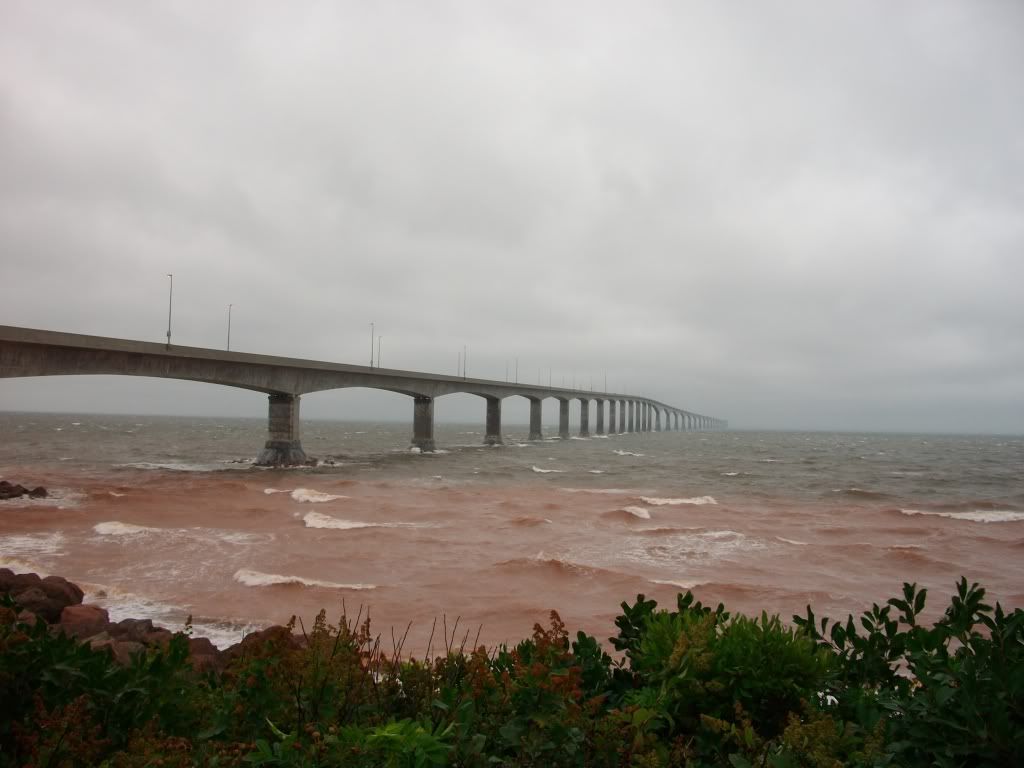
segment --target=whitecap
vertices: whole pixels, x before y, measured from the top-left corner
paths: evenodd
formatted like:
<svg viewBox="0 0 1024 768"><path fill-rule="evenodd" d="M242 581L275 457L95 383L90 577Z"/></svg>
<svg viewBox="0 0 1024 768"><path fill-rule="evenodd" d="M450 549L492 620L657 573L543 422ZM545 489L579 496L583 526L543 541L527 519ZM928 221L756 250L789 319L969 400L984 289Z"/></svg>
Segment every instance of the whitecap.
<svg viewBox="0 0 1024 768"><path fill-rule="evenodd" d="M628 451L616 449L612 452L621 456L626 456L643 457L645 454Z"/></svg>
<svg viewBox="0 0 1024 768"><path fill-rule="evenodd" d="M606 472L603 470L592 469L587 471L591 474L603 474Z"/></svg>
<svg viewBox="0 0 1024 768"><path fill-rule="evenodd" d="M808 542L790 539L779 536L774 537L779 541L789 544L793 545L806 546Z"/></svg>
<svg viewBox="0 0 1024 768"><path fill-rule="evenodd" d="M299 502L322 503L336 500L350 498L344 495L330 494L306 488L297 488L290 493L292 499Z"/></svg>
<svg viewBox="0 0 1024 768"><path fill-rule="evenodd" d="M560 492L573 493L608 494L628 494L636 492L627 489L607 488L600 488L596 489L590 488L560 488Z"/></svg>
<svg viewBox="0 0 1024 768"><path fill-rule="evenodd" d="M979 510L959 512L900 509L904 515L920 515L935 516L986 523L1009 522L1015 522L1024 521L1024 512L1007 510Z"/></svg>
<svg viewBox="0 0 1024 768"><path fill-rule="evenodd" d="M114 491L110 490L112 491L108 491L108 495L117 498L123 497L127 494L120 492Z"/></svg>
<svg viewBox="0 0 1024 768"><path fill-rule="evenodd" d="M97 534L114 536L146 534L163 532L164 529L157 528L124 523L117 521L106 521L94 525L93 529Z"/></svg>
<svg viewBox="0 0 1024 768"><path fill-rule="evenodd" d="M741 474L741 473L733 471L734 472L725 472L721 473L722 476L731 477L735 477Z"/></svg>
<svg viewBox="0 0 1024 768"><path fill-rule="evenodd" d="M627 506L622 508L622 511L626 512L638 518L645 519L651 519L649 511L643 507L635 506Z"/></svg>
<svg viewBox="0 0 1024 768"><path fill-rule="evenodd" d="M564 470L550 469L546 469L540 468L536 466L532 466L532 471L536 473L562 473Z"/></svg>
<svg viewBox="0 0 1024 768"><path fill-rule="evenodd" d="M2 557L32 556L37 555L62 556L66 537L61 531L50 533L13 534L0 537L0 552Z"/></svg>
<svg viewBox="0 0 1024 768"><path fill-rule="evenodd" d="M333 589L360 590L376 589L376 585L359 583L340 583L314 579L310 579L298 576L266 573L250 569L238 569L232 578L245 586L258 587L280 585L297 585L313 587L321 587Z"/></svg>
<svg viewBox="0 0 1024 768"><path fill-rule="evenodd" d="M678 588L688 590L701 586L704 582L696 581L681 581L673 580L651 579L649 581L654 584L677 587Z"/></svg>
<svg viewBox="0 0 1024 768"><path fill-rule="evenodd" d="M283 493L291 493L291 491L286 489L266 488L263 490L264 494L269 495Z"/></svg>
<svg viewBox="0 0 1024 768"><path fill-rule="evenodd" d="M303 517L306 527L313 528L347 530L366 528L420 528L435 527L431 524L406 522L367 522L342 519L316 512L309 512Z"/></svg>
<svg viewBox="0 0 1024 768"><path fill-rule="evenodd" d="M410 453L415 453L417 454L422 452L420 447L416 446L412 446L408 449Z"/></svg>
<svg viewBox="0 0 1024 768"><path fill-rule="evenodd" d="M717 505L717 501L712 496L699 496L701 497L683 498L669 498L647 497L640 497L644 503L654 506L673 506L686 504L691 505Z"/></svg>

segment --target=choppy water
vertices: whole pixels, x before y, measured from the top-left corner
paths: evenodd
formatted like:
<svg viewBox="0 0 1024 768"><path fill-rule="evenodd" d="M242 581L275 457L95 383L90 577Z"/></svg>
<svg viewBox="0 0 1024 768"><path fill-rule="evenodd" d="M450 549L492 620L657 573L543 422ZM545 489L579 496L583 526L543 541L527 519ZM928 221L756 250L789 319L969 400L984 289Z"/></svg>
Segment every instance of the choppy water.
<svg viewBox="0 0 1024 768"><path fill-rule="evenodd" d="M903 581L918 581L943 596L960 574L989 586L991 596L1012 607L1024 607L1024 439L1012 437L803 433L659 433L527 443L525 427L508 427L503 447L484 448L482 426L437 427L438 454L410 453L408 425L305 421L302 444L327 463L310 469L266 470L248 464L265 439L263 420L0 414L0 478L51 489L52 499L0 501L0 565L60 574L84 585L117 616L149 616L172 626L193 613L198 631L226 644L250 626L282 621L295 612L309 621L319 608L370 606L378 631L413 623L410 648L427 641L434 617L444 617L489 643L522 637L553 607L573 626L607 637L619 603L641 592L667 602L681 588L738 610L791 613L811 602L818 613L846 614L895 594Z"/></svg>

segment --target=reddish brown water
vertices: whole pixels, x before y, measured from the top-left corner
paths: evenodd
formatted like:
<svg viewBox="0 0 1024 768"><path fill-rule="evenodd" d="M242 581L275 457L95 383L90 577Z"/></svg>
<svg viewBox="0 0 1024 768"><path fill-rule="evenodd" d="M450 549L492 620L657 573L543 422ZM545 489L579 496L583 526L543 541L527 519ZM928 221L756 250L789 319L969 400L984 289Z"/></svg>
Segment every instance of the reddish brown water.
<svg viewBox="0 0 1024 768"><path fill-rule="evenodd" d="M981 583L1008 607L1024 607L1024 516L1011 471L1003 495L940 491L929 496L907 489L906 469L884 469L889 486L825 473L818 487L802 478L807 466L776 445L747 457L716 435L708 446L691 440L685 461L673 452L689 436L663 435L482 451L470 447L434 458L381 455L345 465L309 471L184 471L155 467L144 459L137 467L97 461L5 461L1 476L56 489L55 500L4 502L0 524L0 565L58 573L80 583L117 615L149 615L173 627L191 612L200 628L223 645L249 626L285 621L296 613L308 623L321 607L336 618L344 601L350 613L369 610L386 646L412 622L407 651L422 656L436 617L435 648L442 642L442 622L487 644L521 639L554 608L570 627L608 638L621 602L642 593L668 604L685 588L706 602L723 602L733 611L793 614L810 603L820 616L859 611L898 592L903 581L918 581L933 590L930 611L936 615L960 574ZM787 495L781 475L787 474L796 491Z"/></svg>

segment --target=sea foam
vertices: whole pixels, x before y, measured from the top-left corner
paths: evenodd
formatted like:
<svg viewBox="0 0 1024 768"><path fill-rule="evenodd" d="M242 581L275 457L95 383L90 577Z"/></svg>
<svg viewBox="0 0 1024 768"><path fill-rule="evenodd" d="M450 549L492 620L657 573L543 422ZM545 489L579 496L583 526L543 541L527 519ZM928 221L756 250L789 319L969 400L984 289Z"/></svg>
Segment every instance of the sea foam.
<svg viewBox="0 0 1024 768"><path fill-rule="evenodd" d="M701 497L683 498L669 498L647 497L640 497L643 502L650 505L655 506L697 505L717 505L717 501L712 496L699 496Z"/></svg>
<svg viewBox="0 0 1024 768"><path fill-rule="evenodd" d="M536 473L562 473L564 470L550 469L546 469L540 468L536 466L532 466L532 471Z"/></svg>
<svg viewBox="0 0 1024 768"><path fill-rule="evenodd" d="M651 517L649 511L643 507L635 506L626 506L621 510L638 518L645 519L650 519Z"/></svg>
<svg viewBox="0 0 1024 768"><path fill-rule="evenodd" d="M414 528L433 527L429 524L405 522L370 522L356 521L338 518L316 512L309 512L303 517L306 527L313 528L347 530L366 528Z"/></svg>
<svg viewBox="0 0 1024 768"><path fill-rule="evenodd" d="M348 496L336 494L331 494L305 488L297 488L290 493L292 499L298 502L320 503L349 498Z"/></svg>
<svg viewBox="0 0 1024 768"><path fill-rule="evenodd" d="M616 449L612 452L620 456L626 456L643 457L645 454Z"/></svg>
<svg viewBox="0 0 1024 768"><path fill-rule="evenodd" d="M1009 522L1015 522L1024 521L1024 512L1007 510L979 510L959 512L900 509L904 515L918 515L935 516L986 523Z"/></svg>
<svg viewBox="0 0 1024 768"><path fill-rule="evenodd" d="M117 521L106 521L94 525L93 529L97 534L113 536L136 535L163 532L164 529L157 528L124 523Z"/></svg>
<svg viewBox="0 0 1024 768"><path fill-rule="evenodd" d="M291 575L284 575L262 572L250 569L238 569L232 578L245 586L258 587L281 585L295 585L313 587L320 587L332 589L363 590L375 589L377 585L357 583L340 583L307 578Z"/></svg>

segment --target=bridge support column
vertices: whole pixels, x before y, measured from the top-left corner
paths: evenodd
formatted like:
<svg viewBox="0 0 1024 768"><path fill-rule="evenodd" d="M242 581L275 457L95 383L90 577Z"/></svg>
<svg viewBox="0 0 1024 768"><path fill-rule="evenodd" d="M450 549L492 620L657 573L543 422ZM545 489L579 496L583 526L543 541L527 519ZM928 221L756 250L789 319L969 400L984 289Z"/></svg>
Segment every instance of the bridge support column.
<svg viewBox="0 0 1024 768"><path fill-rule="evenodd" d="M566 440L570 438L569 427L569 400L565 399L559 399L559 436L562 440Z"/></svg>
<svg viewBox="0 0 1024 768"><path fill-rule="evenodd" d="M617 432L616 407L616 400L608 400L608 434L614 434Z"/></svg>
<svg viewBox="0 0 1024 768"><path fill-rule="evenodd" d="M656 408L654 410L654 430L658 432L662 431L661 418L661 413L660 409Z"/></svg>
<svg viewBox="0 0 1024 768"><path fill-rule="evenodd" d="M636 405L634 401L628 401L628 411L627 428L626 430L629 434L634 432Z"/></svg>
<svg viewBox="0 0 1024 768"><path fill-rule="evenodd" d="M414 404L412 446L418 448L423 452L431 452L435 451L434 430L434 399L430 397L414 397Z"/></svg>
<svg viewBox="0 0 1024 768"><path fill-rule="evenodd" d="M618 433L626 433L627 407L627 402L624 400L619 402L619 424Z"/></svg>
<svg viewBox="0 0 1024 768"><path fill-rule="evenodd" d="M604 421L604 400L600 399L595 399L596 407L596 429L595 434L600 435L605 434Z"/></svg>
<svg viewBox="0 0 1024 768"><path fill-rule="evenodd" d="M258 466L291 466L307 464L309 460L301 445L300 436L300 395L273 393L269 395L268 438L263 449L256 460Z"/></svg>
<svg viewBox="0 0 1024 768"><path fill-rule="evenodd" d="M487 404L486 416L485 445L498 445L502 444L501 427L501 399L489 397L485 399Z"/></svg>
<svg viewBox="0 0 1024 768"><path fill-rule="evenodd" d="M578 398L581 405L580 418L580 426L579 437L590 437L589 426L589 400L585 398Z"/></svg>
<svg viewBox="0 0 1024 768"><path fill-rule="evenodd" d="M542 427L542 400L538 398L530 398L530 425L529 440L543 440Z"/></svg>

